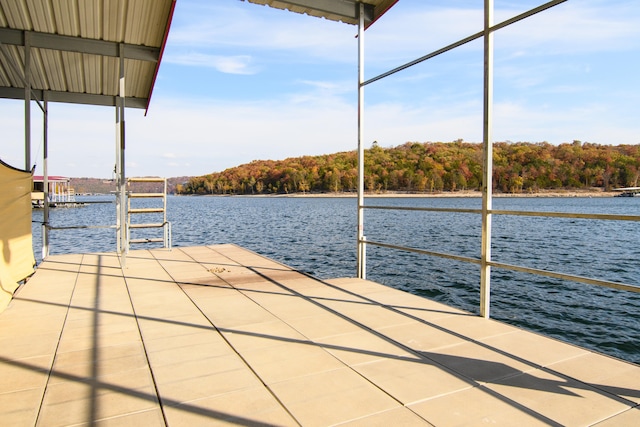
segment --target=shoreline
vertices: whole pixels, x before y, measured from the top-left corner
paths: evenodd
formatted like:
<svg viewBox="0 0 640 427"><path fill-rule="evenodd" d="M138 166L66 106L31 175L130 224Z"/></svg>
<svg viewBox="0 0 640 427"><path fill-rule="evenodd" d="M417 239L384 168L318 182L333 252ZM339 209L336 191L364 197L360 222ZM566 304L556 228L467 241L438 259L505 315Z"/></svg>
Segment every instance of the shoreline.
<svg viewBox="0 0 640 427"><path fill-rule="evenodd" d="M535 193L493 193L493 198L576 198L615 197L618 192L608 192L598 189L593 190L556 190L542 191ZM471 190L464 190L464 191L430 193L411 193L397 192L375 193L365 193L364 197L369 198L482 198L482 192ZM293 193L289 194L254 194L232 195L207 194L200 196L217 197L260 197L283 198L356 198L358 193Z"/></svg>

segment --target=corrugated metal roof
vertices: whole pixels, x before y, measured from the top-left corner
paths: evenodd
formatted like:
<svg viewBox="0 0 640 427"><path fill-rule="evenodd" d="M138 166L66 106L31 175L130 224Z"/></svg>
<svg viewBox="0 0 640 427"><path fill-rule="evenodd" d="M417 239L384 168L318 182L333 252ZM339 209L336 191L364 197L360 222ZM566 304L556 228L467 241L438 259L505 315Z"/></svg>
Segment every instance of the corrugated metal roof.
<svg viewBox="0 0 640 427"><path fill-rule="evenodd" d="M124 47L127 107L146 108L150 98L176 0L0 0L0 98L24 99L24 83L25 45L31 45L31 75L32 99L43 100L45 91L49 101L101 105L115 105L118 88L120 46ZM249 2L357 25L360 0L248 0ZM369 26L399 0L361 0L366 5L365 22Z"/></svg>
<svg viewBox="0 0 640 427"><path fill-rule="evenodd" d="M50 101L105 105L115 105L115 98L118 93L119 65L119 47L124 46L127 107L147 108L176 0L1 0L0 5L0 98L24 99L24 82L25 44L31 44L31 82L33 99L42 99L46 91Z"/></svg>
<svg viewBox="0 0 640 427"><path fill-rule="evenodd" d="M365 4L365 24L367 27L373 23L399 0L292 0L288 1L280 0L247 0L252 3L266 5L276 8L317 17L322 17L329 20L358 25L358 6L361 2Z"/></svg>

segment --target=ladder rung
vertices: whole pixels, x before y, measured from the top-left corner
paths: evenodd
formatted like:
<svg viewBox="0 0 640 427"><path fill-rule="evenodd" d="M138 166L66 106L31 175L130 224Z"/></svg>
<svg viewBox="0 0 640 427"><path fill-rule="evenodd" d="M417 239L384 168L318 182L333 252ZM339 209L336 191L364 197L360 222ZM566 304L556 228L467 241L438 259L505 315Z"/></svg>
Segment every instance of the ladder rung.
<svg viewBox="0 0 640 427"><path fill-rule="evenodd" d="M144 224L129 224L129 228L133 229L144 228L159 228L164 226L164 223L148 223Z"/></svg>
<svg viewBox="0 0 640 427"><path fill-rule="evenodd" d="M166 222L166 198L167 182L166 178L154 177L132 177L127 180L128 189L127 194L129 199L160 199L164 200L163 206L158 206L158 202L154 202L150 207L132 207L131 201L127 204L129 219L132 219L131 214L164 214L163 222L141 223L130 223L126 224L128 234L135 229L164 229L164 237L148 237L132 238L128 239L127 245L134 244L155 243L164 243L165 246L170 246L171 236L170 223ZM135 183L158 183L163 184L163 189L158 189L159 185L148 186L142 185L135 186ZM148 220L152 221L160 221L161 219L157 216ZM167 231L166 226L169 227Z"/></svg>
<svg viewBox="0 0 640 427"><path fill-rule="evenodd" d="M165 209L161 208L135 208L127 210L130 213L134 213L132 214L139 213L163 213Z"/></svg>
<svg viewBox="0 0 640 427"><path fill-rule="evenodd" d="M165 197L165 193L129 193L129 198L158 198Z"/></svg>
<svg viewBox="0 0 640 427"><path fill-rule="evenodd" d="M145 239L131 239L130 238L129 243L143 243L160 242L164 242L164 239L162 238L147 238Z"/></svg>

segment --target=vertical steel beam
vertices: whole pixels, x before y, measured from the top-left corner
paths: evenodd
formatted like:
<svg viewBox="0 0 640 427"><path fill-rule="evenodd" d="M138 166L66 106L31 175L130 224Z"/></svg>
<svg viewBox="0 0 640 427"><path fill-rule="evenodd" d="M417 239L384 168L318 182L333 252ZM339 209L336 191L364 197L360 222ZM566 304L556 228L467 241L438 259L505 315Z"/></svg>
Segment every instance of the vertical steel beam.
<svg viewBox="0 0 640 427"><path fill-rule="evenodd" d="M120 207L122 202L120 199L120 190L121 186L120 175L121 177L120 168L120 114L118 102L116 99L115 114L115 164L114 169L116 188L116 195L115 193L116 201L116 251L118 254L122 253L122 243L120 239L121 235L120 231L122 226L120 222L121 218L120 213Z"/></svg>
<svg viewBox="0 0 640 427"><path fill-rule="evenodd" d="M47 258L49 253L49 205L48 200L49 194L48 185L49 187L48 176L48 92L44 90L43 111L43 184L44 206L43 218L42 237L42 258L43 260Z"/></svg>
<svg viewBox="0 0 640 427"><path fill-rule="evenodd" d="M126 253L128 250L127 222L126 209L127 204L126 197L125 149L125 97L126 99L125 84L124 47L121 43L119 47L119 88L117 100L116 115L116 133L116 157L117 159L116 168L118 188L117 187L118 197L117 213L118 219L118 251L121 255L123 268L126 264Z"/></svg>
<svg viewBox="0 0 640 427"><path fill-rule="evenodd" d="M124 244L125 251L128 251L127 221L126 208L127 195L126 194L126 184L125 149L126 143L125 139L126 135L125 126L125 102L126 97L125 86L124 48L124 46L120 44L120 68L119 87L120 109L120 150L121 172L121 180L122 184L121 189L121 196L124 203L121 206L121 221L124 226L121 231Z"/></svg>
<svg viewBox="0 0 640 427"><path fill-rule="evenodd" d="M31 170L31 33L28 31L24 31L24 73L25 85L24 89L25 113L25 169L27 171Z"/></svg>
<svg viewBox="0 0 640 427"><path fill-rule="evenodd" d="M364 143L363 139L364 127L363 121L364 117L364 40L365 18L365 7L364 3L359 3L358 46L358 194L357 201L358 205L357 218L357 278L366 279L366 261L364 227Z"/></svg>
<svg viewBox="0 0 640 427"><path fill-rule="evenodd" d="M493 86L493 29L493 0L484 0L484 66L483 127L483 165L482 208L481 277L480 315L486 318L490 318L490 283L491 269L489 264L491 260L492 198L493 147L492 134Z"/></svg>

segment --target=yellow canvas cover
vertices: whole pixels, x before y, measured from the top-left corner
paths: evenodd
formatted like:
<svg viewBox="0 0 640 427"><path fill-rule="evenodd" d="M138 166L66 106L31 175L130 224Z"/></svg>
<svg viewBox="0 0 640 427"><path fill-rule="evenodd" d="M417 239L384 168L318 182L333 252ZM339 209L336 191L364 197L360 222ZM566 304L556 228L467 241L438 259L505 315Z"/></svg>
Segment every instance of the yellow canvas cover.
<svg viewBox="0 0 640 427"><path fill-rule="evenodd" d="M8 165L0 160L0 313L4 310L10 301L20 281L32 274L34 270L35 260L32 245L32 228L31 203L32 173L14 168Z"/></svg>

